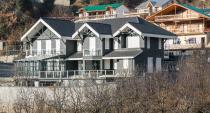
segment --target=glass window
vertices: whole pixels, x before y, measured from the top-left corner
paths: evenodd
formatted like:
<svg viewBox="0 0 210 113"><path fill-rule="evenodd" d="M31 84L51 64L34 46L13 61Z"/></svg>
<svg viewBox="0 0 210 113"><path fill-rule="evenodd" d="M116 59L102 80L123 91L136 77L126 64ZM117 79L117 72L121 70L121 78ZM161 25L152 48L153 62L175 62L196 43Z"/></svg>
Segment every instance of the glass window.
<svg viewBox="0 0 210 113"><path fill-rule="evenodd" d="M181 44L181 40L178 38L174 39L173 40L173 44Z"/></svg>
<svg viewBox="0 0 210 113"><path fill-rule="evenodd" d="M188 41L189 44L196 44L196 38L189 38Z"/></svg>

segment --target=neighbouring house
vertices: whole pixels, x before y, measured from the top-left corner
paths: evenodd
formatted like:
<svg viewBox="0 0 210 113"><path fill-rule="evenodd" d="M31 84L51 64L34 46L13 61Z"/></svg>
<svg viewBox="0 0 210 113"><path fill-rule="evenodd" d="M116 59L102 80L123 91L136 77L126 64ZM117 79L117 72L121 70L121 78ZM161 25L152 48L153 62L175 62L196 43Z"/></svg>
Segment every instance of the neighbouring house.
<svg viewBox="0 0 210 113"><path fill-rule="evenodd" d="M129 11L129 9L124 5L119 3L115 3L115 4L97 5L91 6L87 6L80 9L79 10L79 18L80 20L93 19L98 19L109 18L124 17L124 13L128 13Z"/></svg>
<svg viewBox="0 0 210 113"><path fill-rule="evenodd" d="M135 9L136 9L138 14L140 14L141 17L146 18L148 16L149 16L155 12L156 12L156 10L155 6L156 2L154 1L149 0L145 0L145 1L138 5Z"/></svg>
<svg viewBox="0 0 210 113"><path fill-rule="evenodd" d="M76 79L82 79L79 77L94 77L97 79L101 79L122 77L126 77L134 75L133 71L137 71L144 73L151 73L161 71L162 66L161 66L164 53L163 45L165 40L175 38L176 35L161 28L143 19L136 17L128 17L126 18L118 18L102 20L74 22L73 21L56 19L44 18L39 19L34 25L21 39L24 44L26 55L24 58L15 61L17 77L19 81L26 79L27 83L32 82L33 85L38 86L41 84L49 82ZM122 74L122 72L126 72L126 74Z"/></svg>
<svg viewBox="0 0 210 113"><path fill-rule="evenodd" d="M210 46L209 41L210 43L210 16L209 14L210 10L208 9L204 9L196 8L196 7L185 4L179 4L175 3L166 7L160 11L153 15L147 18L147 20L153 22L163 28L174 33L178 36L178 38L169 40L166 41L165 46L166 52L170 54L172 56L177 56L177 57L185 55L191 55L193 51L192 50L198 49L209 48Z"/></svg>
<svg viewBox="0 0 210 113"><path fill-rule="evenodd" d="M157 0L157 3L155 5L156 11L159 11L171 4L174 3L176 3L176 0Z"/></svg>

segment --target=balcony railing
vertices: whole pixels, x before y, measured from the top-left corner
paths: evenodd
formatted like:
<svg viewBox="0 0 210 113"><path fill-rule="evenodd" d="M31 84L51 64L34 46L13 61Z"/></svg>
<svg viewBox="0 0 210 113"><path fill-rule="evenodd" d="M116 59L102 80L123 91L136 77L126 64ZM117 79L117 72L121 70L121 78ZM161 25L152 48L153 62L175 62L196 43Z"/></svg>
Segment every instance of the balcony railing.
<svg viewBox="0 0 210 113"><path fill-rule="evenodd" d="M155 21L172 21L177 20L192 19L196 19L200 17L200 15L198 14L191 14L183 15L179 14L175 15L176 14L172 15L167 15L157 16L155 17Z"/></svg>
<svg viewBox="0 0 210 113"><path fill-rule="evenodd" d="M41 50L26 50L25 53L26 51L26 56L35 56L48 55L61 55L65 53L62 51L58 51L55 49L49 50L43 49Z"/></svg>
<svg viewBox="0 0 210 113"><path fill-rule="evenodd" d="M202 44L165 44L167 45L163 45L165 46L165 50L172 50L185 49L197 49L202 48Z"/></svg>
<svg viewBox="0 0 210 113"><path fill-rule="evenodd" d="M103 14L105 15L98 15L88 16L84 16L75 18L76 21L80 21L89 20L96 20L103 19L116 18L117 16L117 14L112 14L114 15L109 14L111 15L107 15Z"/></svg>
<svg viewBox="0 0 210 113"><path fill-rule="evenodd" d="M92 50L84 50L83 56L102 56L102 51L100 50L90 51Z"/></svg>
<svg viewBox="0 0 210 113"><path fill-rule="evenodd" d="M124 71L106 70L70 70L68 71L36 71L34 72L30 71L26 72L22 71L18 71L16 72L16 76L20 79L27 79L25 78L32 79L48 79L52 80L69 79L81 79L85 77L86 78L98 78L115 77L127 77L132 76L132 72L130 71Z"/></svg>
<svg viewBox="0 0 210 113"><path fill-rule="evenodd" d="M184 29L183 27L177 27L176 29L172 28L161 27L167 30L176 34L194 34L203 33L204 32L204 28L194 27L192 25L191 29L190 27Z"/></svg>

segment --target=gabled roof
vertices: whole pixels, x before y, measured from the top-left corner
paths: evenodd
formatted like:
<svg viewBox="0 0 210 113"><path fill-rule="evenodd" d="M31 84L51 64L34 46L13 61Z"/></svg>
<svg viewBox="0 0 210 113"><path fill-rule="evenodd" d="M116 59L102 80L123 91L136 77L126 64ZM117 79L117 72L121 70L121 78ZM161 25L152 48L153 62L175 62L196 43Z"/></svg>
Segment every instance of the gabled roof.
<svg viewBox="0 0 210 113"><path fill-rule="evenodd" d="M145 34L154 34L159 35L172 36L176 36L176 35L164 29L153 24L149 22L144 20L145 19L141 19L140 23L135 23L129 22L129 24L130 24L134 27L140 31Z"/></svg>
<svg viewBox="0 0 210 113"><path fill-rule="evenodd" d="M87 22L87 24L91 26L94 30L100 34L111 35L112 35L111 25L109 24L97 23L91 22Z"/></svg>
<svg viewBox="0 0 210 113"><path fill-rule="evenodd" d="M174 1L172 0L158 0L155 6L156 7L162 7L168 3Z"/></svg>
<svg viewBox="0 0 210 113"><path fill-rule="evenodd" d="M173 4L172 4L166 7L160 11L159 11L156 13L148 17L147 16L147 20L152 20L156 15L160 14L164 15L163 11L167 12L168 10L169 12L169 9L176 6L186 9L191 10L202 15L207 18L209 18L210 16L209 14L208 16L208 11L210 11L210 9L201 9L194 6L189 5L185 4L181 4L175 3Z"/></svg>
<svg viewBox="0 0 210 113"><path fill-rule="evenodd" d="M43 18L44 21L56 31L62 36L71 37L74 32L75 27L75 23L69 20L54 19L48 18Z"/></svg>
<svg viewBox="0 0 210 113"><path fill-rule="evenodd" d="M111 27L111 32L114 33L121 27L128 22L133 22L137 23L139 22L139 18L137 17L126 17L124 18L120 18L108 19L102 20L104 19L100 20L92 20L88 21L84 22L86 21L82 22L77 22L76 25L76 30L80 28L84 23L91 22L96 23L109 24Z"/></svg>
<svg viewBox="0 0 210 113"><path fill-rule="evenodd" d="M109 4L101 5L87 6L83 8L81 9L83 9L87 12L98 11L106 11L108 7L113 7L111 8L116 9L121 6L123 5L119 3L114 3L116 4Z"/></svg>
<svg viewBox="0 0 210 113"><path fill-rule="evenodd" d="M151 3L154 7L156 3L155 1L145 0L145 1L138 5L135 9L143 9L147 8L148 4Z"/></svg>
<svg viewBox="0 0 210 113"><path fill-rule="evenodd" d="M30 35L30 36L34 36L38 30L39 31L44 26L45 26L49 29L57 36L60 38L63 37L71 37L74 32L75 27L75 23L71 21L67 20L54 19L48 18L41 18L27 31L21 38L22 41L27 37Z"/></svg>
<svg viewBox="0 0 210 113"><path fill-rule="evenodd" d="M164 29L149 22L141 18L138 18L139 22L129 22L126 24L122 26L115 32L114 32L113 36L117 36L121 31L128 27L129 28L131 29L138 34L144 36L159 38L174 38L178 36Z"/></svg>
<svg viewBox="0 0 210 113"><path fill-rule="evenodd" d="M194 11L201 14L206 16L209 17L210 17L210 14L209 16L206 12L210 11L210 9L205 9L207 10L198 8L197 7L185 4L178 4L182 6L183 6L183 7Z"/></svg>

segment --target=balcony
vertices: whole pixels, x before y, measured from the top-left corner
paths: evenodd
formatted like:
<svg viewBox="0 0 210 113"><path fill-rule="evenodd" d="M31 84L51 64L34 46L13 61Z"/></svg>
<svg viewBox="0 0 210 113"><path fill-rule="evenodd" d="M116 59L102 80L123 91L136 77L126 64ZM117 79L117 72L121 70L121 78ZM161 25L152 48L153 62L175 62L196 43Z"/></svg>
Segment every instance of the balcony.
<svg viewBox="0 0 210 113"><path fill-rule="evenodd" d="M105 19L116 18L117 16L117 14L111 15L107 15L103 14L105 15L99 15L87 16L83 16L75 18L75 21L79 21L92 20L96 20Z"/></svg>
<svg viewBox="0 0 210 113"><path fill-rule="evenodd" d="M48 56L51 55L62 55L65 53L62 51L58 51L55 49L49 50L51 51L44 49L40 50L26 50L26 52L25 50L26 56L41 56L45 55L43 56L48 55Z"/></svg>
<svg viewBox="0 0 210 113"><path fill-rule="evenodd" d="M100 78L115 77L119 77L130 74L132 73L127 71L126 74L124 71L124 75L122 72L120 73L114 70L70 70L68 71L42 71L28 72L20 71L16 72L17 77L20 79L38 79L55 80L68 79L66 80L74 79L78 79L95 78Z"/></svg>
<svg viewBox="0 0 210 113"><path fill-rule="evenodd" d="M83 55L84 56L88 57L93 56L102 56L102 51L100 50L90 51L92 50L84 50Z"/></svg>
<svg viewBox="0 0 210 113"><path fill-rule="evenodd" d="M168 15L156 16L155 19L156 22L171 21L176 21L176 20L178 21L181 20L179 21L184 20L188 20L199 19L200 17L200 15L198 14L190 14L184 15L180 14L174 15L176 14L172 15Z"/></svg>
<svg viewBox="0 0 210 113"><path fill-rule="evenodd" d="M164 44L165 50L176 50L189 49L198 49L202 48L202 44L166 44L165 46Z"/></svg>
<svg viewBox="0 0 210 113"><path fill-rule="evenodd" d="M204 28L198 27L192 27L194 26L185 28L183 26L179 26L174 29L174 27L170 27L166 28L167 27L161 27L163 28L178 35L191 34L197 34L204 33Z"/></svg>

